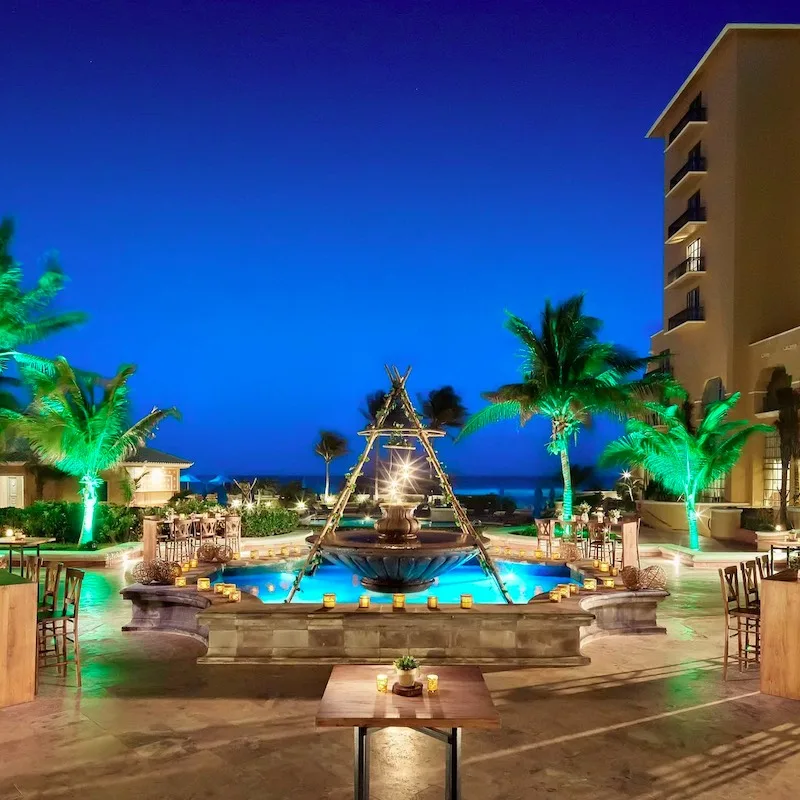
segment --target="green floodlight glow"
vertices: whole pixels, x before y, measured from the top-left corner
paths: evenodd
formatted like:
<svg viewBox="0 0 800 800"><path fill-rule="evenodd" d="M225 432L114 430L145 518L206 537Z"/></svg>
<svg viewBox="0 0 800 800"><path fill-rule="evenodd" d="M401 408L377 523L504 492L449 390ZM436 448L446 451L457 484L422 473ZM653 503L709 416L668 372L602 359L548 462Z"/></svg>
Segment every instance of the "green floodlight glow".
<svg viewBox="0 0 800 800"><path fill-rule="evenodd" d="M728 398L708 405L700 425L694 430L681 406L646 402L645 408L654 414L657 421L655 425L636 419L630 419L626 426L626 435L610 443L603 454L603 463L642 467L662 483L667 490L683 498L686 511L691 550L699 550L697 499L706 488L729 473L738 460L748 439L756 432L769 432L772 427L764 425L751 425L745 420L726 421L727 416L739 399L739 392Z"/></svg>

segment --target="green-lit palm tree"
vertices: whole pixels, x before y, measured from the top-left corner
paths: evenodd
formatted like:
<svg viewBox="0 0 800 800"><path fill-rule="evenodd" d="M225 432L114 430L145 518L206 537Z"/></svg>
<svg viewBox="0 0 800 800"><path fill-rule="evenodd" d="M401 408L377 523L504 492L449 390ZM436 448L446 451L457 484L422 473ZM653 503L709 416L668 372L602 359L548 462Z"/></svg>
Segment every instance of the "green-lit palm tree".
<svg viewBox="0 0 800 800"><path fill-rule="evenodd" d="M569 443L593 414L605 412L620 415L631 413L649 393L658 391L672 383L665 371L654 371L641 378L631 377L646 367L648 359L637 357L626 349L600 341L598 337L602 324L599 319L586 315L583 310L583 295L578 295L554 307L548 300L543 311L538 332L516 315L510 315L505 325L520 341L523 347L522 380L483 395L491 404L467 420L460 436L466 436L490 423L516 418L524 425L533 415L543 415L551 421L551 435L547 450L560 457L563 483L563 519L572 519L573 496L569 457Z"/></svg>
<svg viewBox="0 0 800 800"><path fill-rule="evenodd" d="M77 478L84 506L80 545L92 542L94 516L101 473L116 466L153 434L158 424L168 417L179 417L176 409L154 409L138 422L131 424L131 406L128 383L135 370L133 366L122 367L114 378L106 381L95 375L77 371L62 357L53 362L52 371L46 372L23 366L23 377L33 391L33 401L23 413L7 409L1 414L13 422L17 431L26 439L41 461Z"/></svg>
<svg viewBox="0 0 800 800"><path fill-rule="evenodd" d="M768 425L752 425L745 420L726 421L727 416L739 399L739 392L726 399L709 404L699 425L694 431L682 406L657 403L645 403L646 409L654 415L654 424L636 419L629 419L626 426L626 435L610 443L603 454L602 461L606 464L641 467L654 477L668 490L683 497L686 510L691 550L699 550L699 539L696 506L697 497L711 484L728 473L736 463L747 441L754 433L771 431Z"/></svg>
<svg viewBox="0 0 800 800"><path fill-rule="evenodd" d="M9 251L14 231L13 221L7 217L0 222L0 369L4 368L11 358L41 366L48 362L21 354L18 349L83 321L86 315L77 312L47 313L47 307L64 286L65 278L54 254L46 257L44 271L31 290L22 290L22 270Z"/></svg>
<svg viewBox="0 0 800 800"><path fill-rule="evenodd" d="M314 452L324 460L325 464L325 490L324 497L327 499L330 495L330 463L335 459L344 456L348 451L348 446L346 438L337 432L324 430L320 432L319 439L314 447Z"/></svg>

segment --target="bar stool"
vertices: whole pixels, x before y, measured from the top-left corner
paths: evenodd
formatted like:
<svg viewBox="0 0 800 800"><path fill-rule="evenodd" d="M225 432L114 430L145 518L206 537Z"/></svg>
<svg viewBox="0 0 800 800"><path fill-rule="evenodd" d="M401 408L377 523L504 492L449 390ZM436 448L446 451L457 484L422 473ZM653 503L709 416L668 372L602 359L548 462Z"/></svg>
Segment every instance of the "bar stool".
<svg viewBox="0 0 800 800"><path fill-rule="evenodd" d="M225 539L224 543L230 547L235 553L241 550L241 517L237 515L228 515L224 520L224 535Z"/></svg>
<svg viewBox="0 0 800 800"><path fill-rule="evenodd" d="M553 537L552 524L552 520L546 519L537 519L535 522L537 530L537 545L539 549L543 550L549 559L552 552L552 541Z"/></svg>
<svg viewBox="0 0 800 800"><path fill-rule="evenodd" d="M760 605L757 564L755 560L740 563L744 601L744 607L753 610L760 610Z"/></svg>
<svg viewBox="0 0 800 800"><path fill-rule="evenodd" d="M57 601L57 597L61 579L61 574L65 565L60 562L45 562L44 566L46 570L41 601L38 606L38 612L55 612Z"/></svg>
<svg viewBox="0 0 800 800"><path fill-rule="evenodd" d="M37 646L38 652L36 681L38 689L39 672L42 668L57 667L61 677L66 676L68 663L73 660L76 669L77 687L81 687L80 652L78 626L81 591L84 571L67 567L65 576L64 595L61 611L39 612L37 619ZM68 650L71 643L74 656L70 659Z"/></svg>
<svg viewBox="0 0 800 800"><path fill-rule="evenodd" d="M773 575L773 569L769 554L764 554L764 555L756 557L755 561L757 566L760 581L763 581L765 577L769 577Z"/></svg>
<svg viewBox="0 0 800 800"><path fill-rule="evenodd" d="M33 556L24 556L22 564L22 574L25 580L38 583L42 565L42 561L41 557Z"/></svg>
<svg viewBox="0 0 800 800"><path fill-rule="evenodd" d="M594 559L601 561L612 561L611 557L609 553L613 556L613 545L607 537L607 532L605 526L590 529L590 536L588 546L588 557Z"/></svg>
<svg viewBox="0 0 800 800"><path fill-rule="evenodd" d="M739 672L746 671L749 667L760 664L760 615L758 609L749 609L742 606L738 580L738 572L736 564L719 570L723 600L725 631L723 662L723 680L727 680L728 663L731 657L729 653L729 640L735 636L737 640L737 652L736 656Z"/></svg>

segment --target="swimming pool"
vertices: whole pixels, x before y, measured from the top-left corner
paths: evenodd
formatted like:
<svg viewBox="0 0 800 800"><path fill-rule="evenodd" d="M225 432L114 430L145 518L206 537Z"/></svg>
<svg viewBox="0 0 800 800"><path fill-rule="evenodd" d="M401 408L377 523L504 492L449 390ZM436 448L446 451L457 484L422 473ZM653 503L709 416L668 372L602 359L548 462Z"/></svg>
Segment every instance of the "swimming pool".
<svg viewBox="0 0 800 800"><path fill-rule="evenodd" d="M410 604L425 604L428 594L435 594L441 603L459 603L461 593L471 593L476 604L504 604L503 599L493 579L485 574L476 561L471 561L441 576L428 591L406 594L406 602ZM321 603L323 593L334 592L339 603L356 603L360 595L369 595L374 604L391 603L391 595L378 593L365 589L357 576L340 566L322 564L314 575L303 578L294 602L307 603ZM560 583L576 583L568 567L549 565L495 561L497 567L509 593L515 603L526 603L532 596L548 591ZM211 576L212 584L221 581L234 584L244 592L255 594L265 603L283 602L297 573L282 571L277 566L259 565L258 566L226 567Z"/></svg>

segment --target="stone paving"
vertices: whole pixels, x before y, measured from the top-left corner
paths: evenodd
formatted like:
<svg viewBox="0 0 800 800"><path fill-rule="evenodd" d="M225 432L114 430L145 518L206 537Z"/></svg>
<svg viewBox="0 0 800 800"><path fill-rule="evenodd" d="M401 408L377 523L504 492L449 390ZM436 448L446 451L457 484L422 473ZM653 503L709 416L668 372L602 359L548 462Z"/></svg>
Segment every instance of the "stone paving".
<svg viewBox="0 0 800 800"><path fill-rule="evenodd" d="M117 570L87 572L82 623L84 689L77 691L72 673L64 683L54 674L43 675L41 695L34 703L0 711L0 799L57 797L112 800L252 798L352 798L352 735L347 731L316 732L313 720L330 668L196 665L199 644L166 634L121 634L129 612L117 594L123 580ZM721 682L722 623L718 577L711 570L680 570L669 567L671 596L661 607L667 636L606 638L587 645L590 666L556 669L490 669L485 675L504 722L502 732L464 734L464 795L467 800L598 797L661 800L684 798L795 798L800 784L800 704L760 695L754 673ZM432 800L443 796L443 754L438 743L407 730L391 729L374 735L372 800Z"/></svg>

